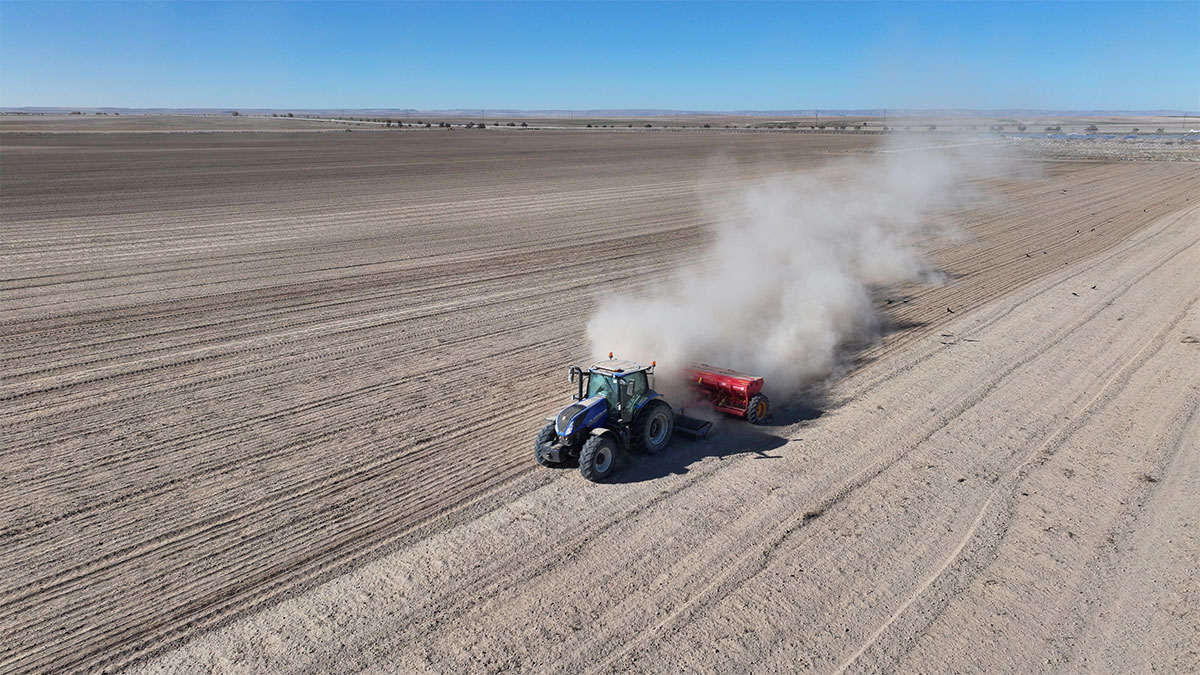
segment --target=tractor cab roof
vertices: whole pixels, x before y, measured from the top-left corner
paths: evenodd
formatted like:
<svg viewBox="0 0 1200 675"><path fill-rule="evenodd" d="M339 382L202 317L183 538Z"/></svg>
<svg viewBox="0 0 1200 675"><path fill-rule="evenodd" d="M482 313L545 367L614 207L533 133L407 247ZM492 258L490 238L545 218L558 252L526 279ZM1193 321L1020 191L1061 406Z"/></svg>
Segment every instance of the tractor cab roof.
<svg viewBox="0 0 1200 675"><path fill-rule="evenodd" d="M590 370L618 377L622 377L631 373L647 369L648 368L635 362L618 359L609 359L595 364L590 369Z"/></svg>

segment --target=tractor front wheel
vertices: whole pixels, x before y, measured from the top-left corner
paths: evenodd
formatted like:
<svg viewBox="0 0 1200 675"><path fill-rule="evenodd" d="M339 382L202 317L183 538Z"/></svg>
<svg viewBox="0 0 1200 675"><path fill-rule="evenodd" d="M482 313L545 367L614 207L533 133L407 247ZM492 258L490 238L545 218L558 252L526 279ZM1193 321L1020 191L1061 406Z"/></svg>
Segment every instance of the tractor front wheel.
<svg viewBox="0 0 1200 675"><path fill-rule="evenodd" d="M539 433L535 445L535 456L536 460L540 465L548 467L559 467L566 463L565 461L555 461L551 459L549 454L552 444L555 440L557 435L554 422L548 422Z"/></svg>
<svg viewBox="0 0 1200 675"><path fill-rule="evenodd" d="M765 395L759 394L754 396L750 399L746 415L746 418L751 424L760 425L765 423L770 411L769 406L769 401Z"/></svg>
<svg viewBox="0 0 1200 675"><path fill-rule="evenodd" d="M633 425L631 445L650 454L657 454L666 448L671 439L674 426L674 414L669 405L662 400L654 400L646 404Z"/></svg>
<svg viewBox="0 0 1200 675"><path fill-rule="evenodd" d="M616 467L618 446L612 439L605 436L590 436L580 451L579 460L580 474L589 481L598 482L612 474Z"/></svg>

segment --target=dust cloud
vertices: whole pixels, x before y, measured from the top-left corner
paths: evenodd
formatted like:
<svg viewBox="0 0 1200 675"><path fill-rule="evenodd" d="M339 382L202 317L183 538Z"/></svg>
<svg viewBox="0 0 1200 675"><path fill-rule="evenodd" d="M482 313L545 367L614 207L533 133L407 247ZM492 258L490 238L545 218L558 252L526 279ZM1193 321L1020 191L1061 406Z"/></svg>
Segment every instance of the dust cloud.
<svg viewBox="0 0 1200 675"><path fill-rule="evenodd" d="M810 171L750 180L735 191L706 200L715 224L711 245L697 260L675 271L670 280L642 295L602 299L587 328L593 353L616 352L618 357L659 362L660 387L674 369L697 361L765 376L769 394L789 396L832 379L845 367L846 346L878 338L881 323L872 301L871 288L901 282L943 283L943 277L928 263L922 248L935 238L958 236L948 212L985 197L971 179L1004 173L1008 164L976 142L930 143L926 149L900 139L869 155L837 159Z"/></svg>

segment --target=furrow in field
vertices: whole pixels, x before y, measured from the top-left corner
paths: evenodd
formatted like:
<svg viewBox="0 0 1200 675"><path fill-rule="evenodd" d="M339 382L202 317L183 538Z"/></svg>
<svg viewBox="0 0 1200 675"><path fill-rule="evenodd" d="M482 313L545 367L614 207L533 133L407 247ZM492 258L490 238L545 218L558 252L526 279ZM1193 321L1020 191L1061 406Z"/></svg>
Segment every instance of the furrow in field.
<svg viewBox="0 0 1200 675"><path fill-rule="evenodd" d="M480 670L481 663L453 643L464 624L515 611L535 619L503 635L480 635L472 651L527 654L532 669L629 665L661 644L681 644L682 663L704 663L685 642L717 612L742 620L721 598L739 598L741 613L781 601L759 582L793 557L820 569L864 570L829 528L853 528L854 513L877 513L878 526L858 530L915 561L888 577L902 590L941 560L988 488L1017 455L1001 451L983 463L963 495L919 497L920 462L938 447L980 420L996 389L966 389L958 400L936 400L948 413L919 415L890 454L870 453L868 439L838 441L850 454L795 450L786 440L812 434L804 425L726 436L641 465L656 478L599 490L533 467L529 435L567 388L548 388L565 364L587 359L583 330L597 297L617 291L639 292L703 252L708 233L703 198L781 169L821 164L827 152L865 147L863 138L714 137L702 143L675 135L548 135L322 134L158 139L153 149L129 137L38 137L6 150L2 191L5 278L0 284L2 417L0 630L13 638L0 647L1 668L18 672L123 666L161 647L285 599L337 570L345 571L419 530L405 550L429 563L396 579L448 582L397 608L386 638L368 629L345 637L360 655L405 643L426 645L424 653L391 654L398 669L420 669L424 655L439 654L446 669ZM1182 165L1057 164L1037 181L1003 183L998 202L960 216L974 241L931 242L935 262L957 279L946 287L890 289L911 300L885 310L893 323L909 326L864 353L896 359L910 345L1019 289L1066 293L1074 274L1048 291L1037 280L1088 259L1120 265L1124 242L1200 188L1198 173ZM894 639L911 625L904 611L868 645L866 625L905 601L888 595L850 633L866 658L904 662ZM948 529L914 543L910 529L887 529L902 516L871 501L886 483ZM1046 402L1047 411L1001 442L1006 449L1054 430L1053 413L1093 385L1079 372ZM875 363L853 381L875 382L852 396L878 396L892 377L915 377L929 365ZM996 363L976 384L1024 377L1069 339L1047 332L1043 353L1013 370ZM853 611L856 587L817 576L833 594L805 600L831 614ZM832 664L854 652L846 638L813 631L817 663ZM450 525L476 522L491 547L447 537ZM1130 303L1117 286L1102 285L1086 302ZM783 450L792 481L764 466ZM581 575L615 592L597 595L571 581ZM998 316L971 329L985 334L1012 320ZM722 151L730 165L714 172L704 164ZM1102 365L1110 352L1097 344L1089 357ZM471 504L474 521L448 515ZM920 592L909 608L936 607ZM689 451L707 460L678 464ZM615 555L634 566L604 566ZM802 518L825 503L825 516Z"/></svg>

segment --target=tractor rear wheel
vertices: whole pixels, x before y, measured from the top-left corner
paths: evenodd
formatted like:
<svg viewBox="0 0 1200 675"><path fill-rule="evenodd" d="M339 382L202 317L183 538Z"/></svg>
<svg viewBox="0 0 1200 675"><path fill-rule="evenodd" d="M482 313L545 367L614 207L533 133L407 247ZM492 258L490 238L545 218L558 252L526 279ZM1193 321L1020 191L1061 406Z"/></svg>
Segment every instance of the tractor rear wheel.
<svg viewBox="0 0 1200 675"><path fill-rule="evenodd" d="M606 436L590 436L580 451L579 460L580 474L589 481L598 482L612 474L616 467L618 446L614 441Z"/></svg>
<svg viewBox="0 0 1200 675"><path fill-rule="evenodd" d="M746 419L752 424L759 425L764 424L770 412L769 401L765 395L759 394L750 399L746 415Z"/></svg>
<svg viewBox="0 0 1200 675"><path fill-rule="evenodd" d="M548 454L557 435L554 422L548 422L539 433L535 445L535 457L538 463L547 467L559 467L566 463L565 461L553 461Z"/></svg>
<svg viewBox="0 0 1200 675"><path fill-rule="evenodd" d="M646 405L635 420L632 431L631 443L635 449L647 452L649 454L657 454L666 448L671 439L674 427L674 414L669 405L662 400L653 400Z"/></svg>

